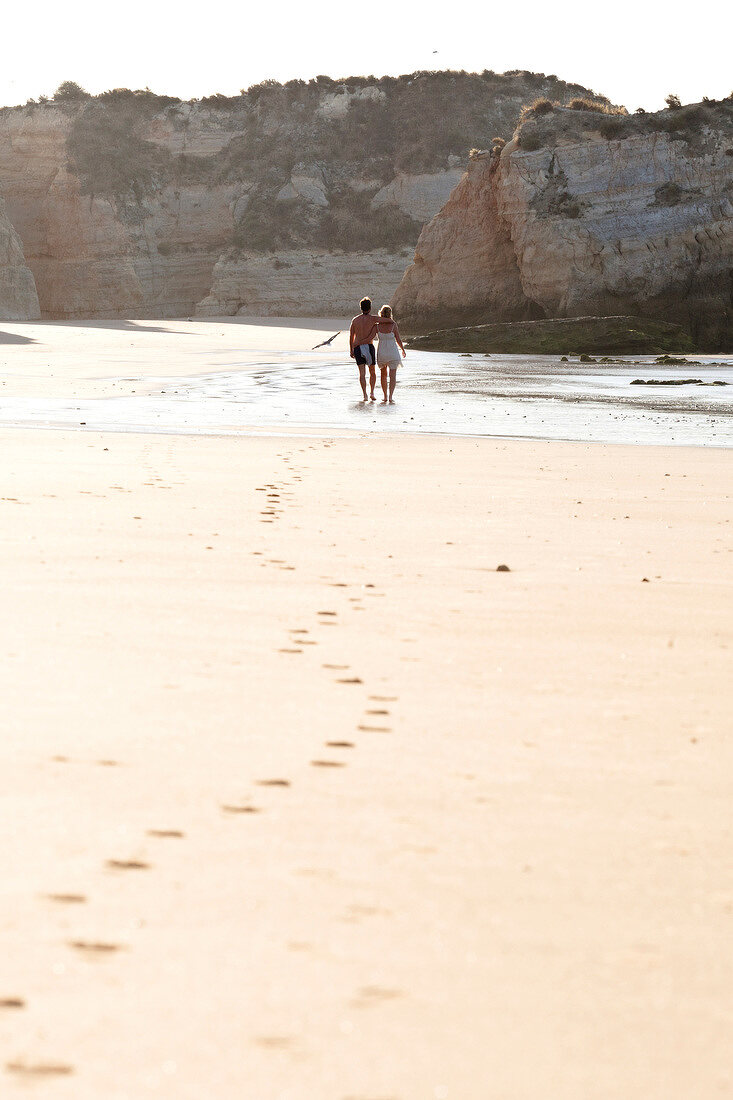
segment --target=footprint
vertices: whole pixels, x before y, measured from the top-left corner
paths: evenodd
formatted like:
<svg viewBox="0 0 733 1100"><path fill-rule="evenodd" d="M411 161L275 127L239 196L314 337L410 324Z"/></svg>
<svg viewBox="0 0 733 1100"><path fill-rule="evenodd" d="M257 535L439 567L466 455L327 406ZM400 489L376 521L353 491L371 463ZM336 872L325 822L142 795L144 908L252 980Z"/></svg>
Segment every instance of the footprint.
<svg viewBox="0 0 733 1100"><path fill-rule="evenodd" d="M14 1073L25 1076L55 1076L70 1075L74 1072L73 1067L67 1064L59 1063L40 1063L10 1062L5 1064L7 1072Z"/></svg>
<svg viewBox="0 0 733 1100"><path fill-rule="evenodd" d="M273 778L271 779L264 779L256 781L258 785L272 787L290 787L291 784L289 780L281 778Z"/></svg>
<svg viewBox="0 0 733 1100"><path fill-rule="evenodd" d="M397 989L369 985L361 988L358 993L358 999L353 1003L360 1005L382 1002L396 999L402 996L402 992Z"/></svg>
<svg viewBox="0 0 733 1100"><path fill-rule="evenodd" d="M107 759L103 759L95 762L100 766L112 767L119 766L119 762L115 760Z"/></svg>
<svg viewBox="0 0 733 1100"><path fill-rule="evenodd" d="M249 804L238 805L232 804L222 804L221 807L222 811L231 814L251 814L260 812L259 808L256 807Z"/></svg>
<svg viewBox="0 0 733 1100"><path fill-rule="evenodd" d="M86 903L87 898L84 894L68 893L59 893L57 894L51 894L47 895L47 899L56 903L69 904L79 904Z"/></svg>
<svg viewBox="0 0 733 1100"><path fill-rule="evenodd" d="M340 761L322 760L318 759L310 762L312 766L320 767L335 768L346 766L344 761Z"/></svg>
<svg viewBox="0 0 733 1100"><path fill-rule="evenodd" d="M158 838L182 838L186 835L182 831L171 829L147 829L147 835Z"/></svg>
<svg viewBox="0 0 733 1100"><path fill-rule="evenodd" d="M342 740L330 740L325 742L325 745L329 747L344 748L351 748L355 747L354 742Z"/></svg>
<svg viewBox="0 0 733 1100"><path fill-rule="evenodd" d="M370 726L361 724L357 727L359 731L366 732L380 732L378 733L386 732L384 733L392 732L392 729L388 727L376 726Z"/></svg>
<svg viewBox="0 0 733 1100"><path fill-rule="evenodd" d="M277 652L288 654L300 654L304 651L299 648L280 648Z"/></svg>
<svg viewBox="0 0 733 1100"><path fill-rule="evenodd" d="M100 941L87 941L78 940L74 941L69 941L69 946L79 951L94 955L102 955L114 953L122 949L120 945L108 942Z"/></svg>
<svg viewBox="0 0 733 1100"><path fill-rule="evenodd" d="M350 904L347 908L347 912L354 918L374 916L387 916L391 915L390 910L377 906L373 905L357 904Z"/></svg>
<svg viewBox="0 0 733 1100"><path fill-rule="evenodd" d="M293 1041L292 1037L288 1036L259 1036L254 1041L259 1045L271 1049L283 1049L291 1045Z"/></svg>
<svg viewBox="0 0 733 1100"><path fill-rule="evenodd" d="M137 860L128 860L108 859L105 864L108 868L118 870L137 870L150 869L150 865L146 862Z"/></svg>
<svg viewBox="0 0 733 1100"><path fill-rule="evenodd" d="M27 1006L24 999L19 997L0 997L0 1010L5 1009L21 1009Z"/></svg>
<svg viewBox="0 0 733 1100"><path fill-rule="evenodd" d="M369 698L371 701L380 702L393 702L398 701L398 697L375 695L370 695Z"/></svg>
<svg viewBox="0 0 733 1100"><path fill-rule="evenodd" d="M344 671L349 669L350 666L346 665L328 664L324 664L321 666L325 669Z"/></svg>

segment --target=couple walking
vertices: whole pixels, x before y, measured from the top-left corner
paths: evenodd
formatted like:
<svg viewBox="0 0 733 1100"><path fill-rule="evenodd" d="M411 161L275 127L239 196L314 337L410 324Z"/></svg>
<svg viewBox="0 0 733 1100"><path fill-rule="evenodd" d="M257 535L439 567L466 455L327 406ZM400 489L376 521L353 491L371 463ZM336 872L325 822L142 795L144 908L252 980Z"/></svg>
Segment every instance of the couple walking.
<svg viewBox="0 0 733 1100"><path fill-rule="evenodd" d="M381 384L384 396L384 403L393 403L393 395L396 383L397 368L400 364L400 350L404 358L406 354L390 305L384 305L376 318L371 312L373 302L366 296L360 301L361 314L353 318L350 330L350 355L357 362L364 401L375 400L376 364L381 367ZM370 394L367 397L366 370L369 366ZM374 335L378 336L378 348L375 355Z"/></svg>

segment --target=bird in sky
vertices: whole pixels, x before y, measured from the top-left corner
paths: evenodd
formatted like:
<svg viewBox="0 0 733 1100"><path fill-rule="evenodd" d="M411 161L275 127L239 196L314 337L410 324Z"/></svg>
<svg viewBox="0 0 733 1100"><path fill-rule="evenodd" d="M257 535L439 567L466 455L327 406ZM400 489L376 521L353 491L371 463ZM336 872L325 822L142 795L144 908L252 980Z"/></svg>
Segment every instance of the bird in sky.
<svg viewBox="0 0 733 1100"><path fill-rule="evenodd" d="M315 346L312 350L316 350L324 346L329 346L341 332L339 331L329 338Z"/></svg>

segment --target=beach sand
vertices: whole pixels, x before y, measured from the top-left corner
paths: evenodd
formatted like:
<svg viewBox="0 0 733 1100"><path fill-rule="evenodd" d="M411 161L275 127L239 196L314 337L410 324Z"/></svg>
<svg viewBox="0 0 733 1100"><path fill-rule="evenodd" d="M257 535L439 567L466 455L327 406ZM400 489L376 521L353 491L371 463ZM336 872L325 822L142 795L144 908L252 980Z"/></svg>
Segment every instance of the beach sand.
<svg viewBox="0 0 733 1100"><path fill-rule="evenodd" d="M366 434L221 438L3 429L0 560L4 594L1 635L3 908L0 926L0 1093L77 1100L495 1100L673 1099L727 1095L730 1078L733 893L731 870L731 452Z"/></svg>
<svg viewBox="0 0 733 1100"><path fill-rule="evenodd" d="M148 391L158 392L157 380L198 375L207 372L245 370L282 353L302 353L342 329L337 346L348 366L348 323L342 319L282 318L241 318L215 319L115 320L52 322L46 321L15 323L0 322L0 398L18 396L42 399L124 397Z"/></svg>

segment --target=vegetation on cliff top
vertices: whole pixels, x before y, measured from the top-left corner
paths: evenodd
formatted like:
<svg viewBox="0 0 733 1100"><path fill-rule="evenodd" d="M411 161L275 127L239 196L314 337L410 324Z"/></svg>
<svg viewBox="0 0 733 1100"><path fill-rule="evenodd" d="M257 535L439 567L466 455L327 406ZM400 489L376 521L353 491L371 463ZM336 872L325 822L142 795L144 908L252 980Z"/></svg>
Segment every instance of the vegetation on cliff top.
<svg viewBox="0 0 733 1100"><path fill-rule="evenodd" d="M648 113L640 109L630 115L624 108L616 108L602 100L577 97L564 104L543 97L522 108L516 133L519 146L524 151L531 151L576 139L581 141L587 132L598 132L607 140L622 139L655 132L668 133L673 140L682 140L694 145L703 144L706 129L733 133L733 95L718 101L705 99L700 103L683 105L674 94L667 97L668 108L657 112Z"/></svg>

